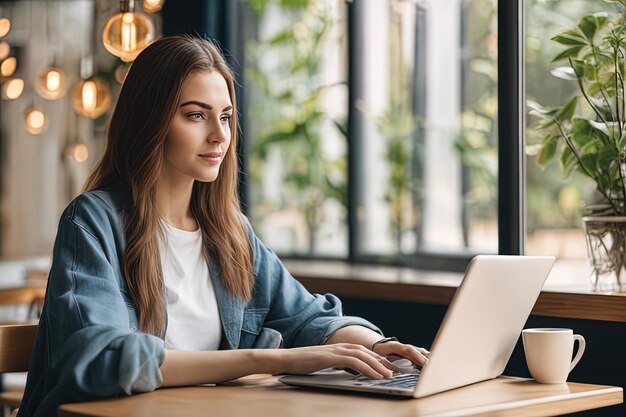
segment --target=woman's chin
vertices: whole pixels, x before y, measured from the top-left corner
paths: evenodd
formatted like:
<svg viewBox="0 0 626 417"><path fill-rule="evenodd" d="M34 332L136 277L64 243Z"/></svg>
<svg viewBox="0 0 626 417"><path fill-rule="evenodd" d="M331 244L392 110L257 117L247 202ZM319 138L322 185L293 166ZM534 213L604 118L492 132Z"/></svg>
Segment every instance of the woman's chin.
<svg viewBox="0 0 626 417"><path fill-rule="evenodd" d="M205 183L209 183L213 182L217 179L218 175L216 172L215 174L209 175L204 175L196 177L195 180L199 182Z"/></svg>

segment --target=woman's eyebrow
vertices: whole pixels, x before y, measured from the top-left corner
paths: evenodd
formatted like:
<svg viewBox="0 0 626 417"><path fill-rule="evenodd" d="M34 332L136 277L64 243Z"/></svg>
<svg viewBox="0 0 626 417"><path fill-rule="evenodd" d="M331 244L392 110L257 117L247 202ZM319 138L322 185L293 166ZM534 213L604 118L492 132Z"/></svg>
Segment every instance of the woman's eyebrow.
<svg viewBox="0 0 626 417"><path fill-rule="evenodd" d="M206 103L194 100L190 100L192 101L188 101L181 104L180 107L183 107L189 105L196 105L200 107L204 108L208 110L213 110L213 107ZM222 110L222 112L230 110L233 108L231 104Z"/></svg>

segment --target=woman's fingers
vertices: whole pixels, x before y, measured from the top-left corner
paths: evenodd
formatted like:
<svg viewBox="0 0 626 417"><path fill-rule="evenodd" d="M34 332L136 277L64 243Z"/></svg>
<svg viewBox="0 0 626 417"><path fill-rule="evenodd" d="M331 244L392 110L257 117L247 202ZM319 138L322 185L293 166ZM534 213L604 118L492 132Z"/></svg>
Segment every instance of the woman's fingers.
<svg viewBox="0 0 626 417"><path fill-rule="evenodd" d="M430 354L430 351L426 350L425 348L417 347L417 350L421 353L426 357L429 358Z"/></svg>
<svg viewBox="0 0 626 417"><path fill-rule="evenodd" d="M286 349L284 353L284 372L291 373L308 373L330 367L337 368L350 369L363 375L373 379L390 378L393 374L381 361L384 359L376 353L360 345L343 343L337 344L290 349Z"/></svg>
<svg viewBox="0 0 626 417"><path fill-rule="evenodd" d="M347 369L373 379L391 378L393 373L402 370L397 366L393 365L393 359L387 359L386 356L409 359L413 363L420 367L426 363L430 354L429 350L398 342L389 342L379 346L375 352L359 344L340 343L328 345L293 349L293 353L297 353L295 360L291 359L286 367L293 373L307 373L330 367Z"/></svg>
<svg viewBox="0 0 626 417"><path fill-rule="evenodd" d="M394 374L381 362L385 359L370 350L359 345L342 345L337 348L342 349L337 353L345 356L350 364L346 366L346 367L351 369L370 378L374 378L378 379L383 378L389 378Z"/></svg>
<svg viewBox="0 0 626 417"><path fill-rule="evenodd" d="M421 367L427 362L430 354L428 350L411 345L398 342L389 342L382 345L377 345L377 352L388 357L400 357L408 359L416 365ZM390 368L390 369L397 370L397 368ZM394 362L392 358L390 362Z"/></svg>

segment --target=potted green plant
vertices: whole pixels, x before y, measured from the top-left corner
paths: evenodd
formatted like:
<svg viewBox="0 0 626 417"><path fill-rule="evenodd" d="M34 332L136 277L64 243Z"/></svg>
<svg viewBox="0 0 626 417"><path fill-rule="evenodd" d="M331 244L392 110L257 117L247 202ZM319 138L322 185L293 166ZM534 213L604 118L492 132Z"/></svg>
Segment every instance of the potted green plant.
<svg viewBox="0 0 626 417"><path fill-rule="evenodd" d="M598 200L586 205L587 214L583 217L593 282L598 290L603 276L610 276L611 283L619 288L626 261L626 210L624 202L626 191L626 99L624 79L626 72L626 26L624 22L626 0L610 1L616 4L616 13L596 13L583 16L575 27L570 28L554 36L552 40L564 46L564 50L555 57L553 63L565 64L552 69L553 76L576 83L577 90L563 106L543 106L529 101L530 113L540 119L539 127L543 133L537 154L538 164L545 165L558 158L565 177L576 171L595 182Z"/></svg>

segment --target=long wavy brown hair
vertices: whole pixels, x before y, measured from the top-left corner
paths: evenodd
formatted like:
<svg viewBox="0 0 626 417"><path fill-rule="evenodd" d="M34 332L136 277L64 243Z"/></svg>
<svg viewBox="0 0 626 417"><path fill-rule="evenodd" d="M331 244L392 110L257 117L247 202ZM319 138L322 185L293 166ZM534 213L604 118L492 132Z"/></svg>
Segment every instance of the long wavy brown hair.
<svg viewBox="0 0 626 417"><path fill-rule="evenodd" d="M128 292L136 310L142 330L158 336L163 336L165 324L164 286L159 251L160 218L156 204L156 185L164 163L164 143L179 102L181 87L187 76L194 71L218 71L226 80L233 108L237 109L233 74L218 48L208 40L187 36L167 36L159 39L142 51L132 65L123 84L109 128L107 145L104 155L85 185L86 190L114 188L122 189L127 196L123 212L123 220L126 243L123 260L123 272ZM245 300L251 297L254 282L251 249L243 218L241 214L237 190L237 113L234 112L230 122L231 144L224 157L217 180L209 183L195 182L192 194L191 209L202 231L205 255L215 261L219 269L221 279L230 293Z"/></svg>

